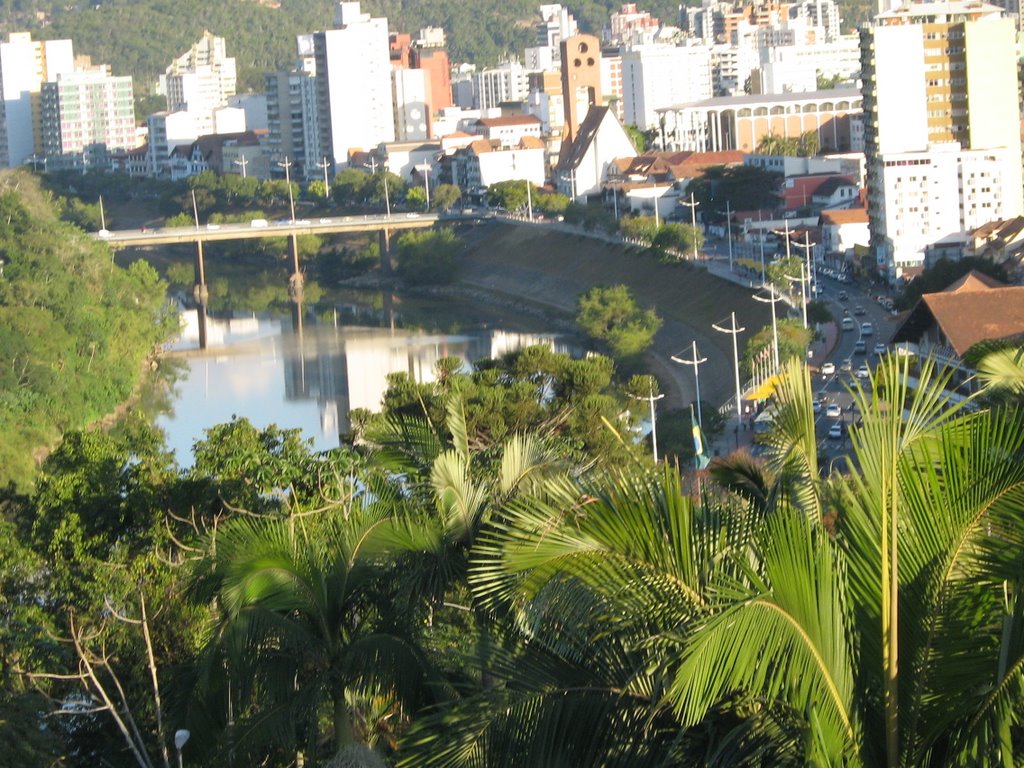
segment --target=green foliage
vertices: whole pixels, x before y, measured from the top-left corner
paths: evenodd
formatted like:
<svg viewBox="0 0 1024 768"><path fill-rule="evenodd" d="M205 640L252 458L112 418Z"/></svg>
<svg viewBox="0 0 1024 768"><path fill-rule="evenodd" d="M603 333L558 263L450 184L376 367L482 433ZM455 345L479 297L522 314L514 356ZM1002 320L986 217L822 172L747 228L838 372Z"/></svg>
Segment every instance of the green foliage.
<svg viewBox="0 0 1024 768"><path fill-rule="evenodd" d="M524 212L527 207L527 186L529 186L536 201L536 187L526 180L507 180L492 185L487 189L486 199L489 206L504 209L511 212Z"/></svg>
<svg viewBox="0 0 1024 768"><path fill-rule="evenodd" d="M32 177L18 171L0 177L0 216L10 224L0 232L0 246L5 262L0 285L0 400L0 483L12 480L28 488L35 469L33 456L55 443L62 431L76 429L106 414L128 398L137 381L144 357L171 332L173 319L165 305L164 286L146 262L136 262L126 270L113 265L107 247L82 236L78 229L59 222Z"/></svg>
<svg viewBox="0 0 1024 768"><path fill-rule="evenodd" d="M461 240L448 228L437 230L410 231L399 238L397 249L397 273L410 284L438 284L449 283L454 279L455 269L455 257L461 246Z"/></svg>
<svg viewBox="0 0 1024 768"><path fill-rule="evenodd" d="M643 153L647 148L647 138L644 132L634 125L627 125L622 127L624 127L637 153Z"/></svg>
<svg viewBox="0 0 1024 768"><path fill-rule="evenodd" d="M780 365L791 359L804 360L813 334L809 329L804 329L801 321L781 318L777 322ZM771 351L774 343L772 326L767 326L756 333L748 340L741 361L743 369L749 374L754 368L753 361L763 355L773 354Z"/></svg>
<svg viewBox="0 0 1024 768"><path fill-rule="evenodd" d="M818 153L820 146L820 142L816 131L809 131L797 137L786 138L773 134L764 135L758 145L756 151L759 154L771 155L812 157Z"/></svg>
<svg viewBox="0 0 1024 768"><path fill-rule="evenodd" d="M461 190L458 186L450 184L441 184L431 189L431 206L432 210L448 211L458 203L461 198Z"/></svg>
<svg viewBox="0 0 1024 768"><path fill-rule="evenodd" d="M603 206L582 204L571 201L564 210L564 218L567 223L575 224L590 230L600 230L611 233L616 231L619 223L615 220L614 213Z"/></svg>
<svg viewBox="0 0 1024 768"><path fill-rule="evenodd" d="M728 201L732 210L775 209L778 201L776 194L782 179L782 175L753 166L718 166L707 169L702 176L692 181L689 188L699 203L698 211L702 215L716 217L723 215Z"/></svg>
<svg viewBox="0 0 1024 768"><path fill-rule="evenodd" d="M645 241L649 243L653 242L659 231L659 227L655 222L654 216L638 215L622 217L619 222L619 229L623 236L631 238L637 238Z"/></svg>
<svg viewBox="0 0 1024 768"><path fill-rule="evenodd" d="M649 347L662 322L652 310L644 310L638 307L629 289L624 284L608 287L596 286L580 296L577 303L577 323L583 332L592 338L607 343L616 357L625 357L638 354Z"/></svg>
<svg viewBox="0 0 1024 768"><path fill-rule="evenodd" d="M809 302L807 308L807 313L808 323L812 325L826 324L833 321L833 315L825 301L814 300Z"/></svg>
<svg viewBox="0 0 1024 768"><path fill-rule="evenodd" d="M555 193L538 193L533 198L533 205L535 209L540 211L546 215L557 215L564 214L571 201L568 196Z"/></svg>
<svg viewBox="0 0 1024 768"><path fill-rule="evenodd" d="M955 261L943 258L928 268L906 285L896 301L896 306L901 310L913 308L920 299L923 294L941 292L965 275L972 271L977 271L1004 283L1009 282L1005 267L988 259L975 257L968 257Z"/></svg>

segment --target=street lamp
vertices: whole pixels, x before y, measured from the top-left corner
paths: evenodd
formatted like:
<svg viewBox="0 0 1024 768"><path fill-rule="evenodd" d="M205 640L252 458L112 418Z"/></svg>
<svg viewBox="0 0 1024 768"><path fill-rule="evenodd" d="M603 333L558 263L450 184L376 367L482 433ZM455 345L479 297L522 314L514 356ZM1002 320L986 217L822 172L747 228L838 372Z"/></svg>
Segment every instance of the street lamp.
<svg viewBox="0 0 1024 768"><path fill-rule="evenodd" d="M182 750L190 738L190 731L186 729L178 729L174 735L174 744L177 752L178 764L178 768L183 768Z"/></svg>
<svg viewBox="0 0 1024 768"><path fill-rule="evenodd" d="M386 214L387 218L391 217L390 201L386 166L382 173L382 177L384 188L386 208ZM371 163L369 164L364 163L362 167L367 167L371 168L371 172L374 176L376 173L375 167L376 165L376 159L371 155Z"/></svg>
<svg viewBox="0 0 1024 768"><path fill-rule="evenodd" d="M425 190L426 206L426 210L429 211L430 205L429 172L431 172L432 168L429 162L416 166L416 170L420 171L424 177Z"/></svg>
<svg viewBox="0 0 1024 768"><path fill-rule="evenodd" d="M805 286L806 280L803 261L800 265L801 273L799 279L785 274L786 279L792 282L800 281L801 290L803 328L808 329L807 309L807 294Z"/></svg>
<svg viewBox="0 0 1024 768"><path fill-rule="evenodd" d="M736 323L735 312L731 312L731 325L727 328L714 323L711 327L720 332L731 334L733 342L736 398L737 429L742 421L742 396L740 382L738 351L738 334L746 329L743 327L737 327Z"/></svg>
<svg viewBox="0 0 1024 768"><path fill-rule="evenodd" d="M733 272L733 254L731 228L731 218L730 203L727 199L726 204L727 237L728 235L728 255L730 272Z"/></svg>
<svg viewBox="0 0 1024 768"><path fill-rule="evenodd" d="M779 351L777 321L777 315L775 305L777 302L783 300L781 296L776 296L774 285L769 283L767 287L771 295L770 299L763 298L757 295L757 293L753 294L753 298L757 301L771 304L773 336L773 359L774 367L773 372L777 372L779 367Z"/></svg>
<svg viewBox="0 0 1024 768"><path fill-rule="evenodd" d="M807 265L807 275L809 286L808 293L813 296L817 296L817 287L811 254L811 249L818 244L809 242L809 232L805 232L805 239L804 243L793 243L798 247L805 249L805 261Z"/></svg>
<svg viewBox="0 0 1024 768"><path fill-rule="evenodd" d="M248 158L243 154L240 158L234 161L234 164L240 166L242 170L242 177L244 180L247 176L246 170L248 162Z"/></svg>
<svg viewBox="0 0 1024 768"><path fill-rule="evenodd" d="M766 281L766 273L764 249L764 233L761 227L762 218L760 208L758 211L758 237L760 249L760 257L762 281L762 285L764 285Z"/></svg>
<svg viewBox="0 0 1024 768"><path fill-rule="evenodd" d="M629 394L628 396L634 399L639 400L649 401L650 405L650 412L652 429L651 433L653 452L653 458L656 465L658 462L657 441L656 434L656 422L655 401L662 399L665 395L663 393L656 396L653 393L653 380L650 384L650 392L649 396L645 397Z"/></svg>
<svg viewBox="0 0 1024 768"><path fill-rule="evenodd" d="M702 358L698 357L696 342L694 339L692 345L692 359L688 360L674 355L669 358L675 362L693 366L694 368L698 425L703 429L700 397L699 378L699 365L707 361L706 357Z"/></svg>
<svg viewBox="0 0 1024 768"><path fill-rule="evenodd" d="M329 163L326 156L324 156L321 162L316 164L319 167L323 170L323 178L325 190L325 199L329 199L331 190L330 189L328 174Z"/></svg>
<svg viewBox="0 0 1024 768"><path fill-rule="evenodd" d="M691 226L693 231L692 235L693 239L693 258L695 262L698 258L697 246L695 210L699 203L695 201L693 192L691 190L690 198L690 202L680 201L680 204L690 207L691 211Z"/></svg>
<svg viewBox="0 0 1024 768"><path fill-rule="evenodd" d="M284 168L286 175L286 183L288 190L290 208L291 222L293 225L295 221L295 213L293 193L290 181L290 167L292 164L286 155L283 161L279 161L277 165Z"/></svg>
<svg viewBox="0 0 1024 768"><path fill-rule="evenodd" d="M195 225L198 232L200 227L197 206L194 187L191 191L191 197L193 206Z"/></svg>
<svg viewBox="0 0 1024 768"><path fill-rule="evenodd" d="M533 218L532 209L532 196L531 183L528 178L525 180L527 193L528 213L528 220L532 222Z"/></svg>

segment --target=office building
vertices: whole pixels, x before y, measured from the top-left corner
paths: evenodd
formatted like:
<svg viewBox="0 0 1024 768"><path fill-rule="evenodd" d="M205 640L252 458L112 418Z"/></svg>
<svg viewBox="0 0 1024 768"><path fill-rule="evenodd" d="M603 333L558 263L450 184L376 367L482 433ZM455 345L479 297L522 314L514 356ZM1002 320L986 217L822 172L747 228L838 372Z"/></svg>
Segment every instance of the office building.
<svg viewBox="0 0 1024 768"><path fill-rule="evenodd" d="M42 84L40 117L44 155L48 168L75 167L108 167L110 153L130 150L136 147L136 134L132 78L128 76L112 77L104 67L92 70L58 74L56 80Z"/></svg>
<svg viewBox="0 0 1024 768"><path fill-rule="evenodd" d="M3 99L0 115L0 167L14 167L42 152L42 135L38 117L42 84L74 71L74 57L71 40L32 41L30 33L11 33L7 42L0 43L0 83Z"/></svg>
<svg viewBox="0 0 1024 768"><path fill-rule="evenodd" d="M863 91L869 218L873 251L878 269L891 280L911 277L938 257L959 257L969 231L996 219L1009 219L1022 213L1022 184L1016 52L1014 24L998 7L976 2L915 3L877 16L873 24L861 31Z"/></svg>
<svg viewBox="0 0 1024 768"><path fill-rule="evenodd" d="M685 46L651 45L635 47L622 53L622 76L625 123L634 125L644 131L658 126L658 110L675 104L702 100L712 97L712 78L710 52L706 46Z"/></svg>
<svg viewBox="0 0 1024 768"><path fill-rule="evenodd" d="M361 11L359 2L342 2L337 5L336 28L313 34L317 85L317 107L320 123L320 147L337 168L347 166L351 152L370 150L381 143L395 141L394 113L392 103L392 81L387 18L374 18Z"/></svg>

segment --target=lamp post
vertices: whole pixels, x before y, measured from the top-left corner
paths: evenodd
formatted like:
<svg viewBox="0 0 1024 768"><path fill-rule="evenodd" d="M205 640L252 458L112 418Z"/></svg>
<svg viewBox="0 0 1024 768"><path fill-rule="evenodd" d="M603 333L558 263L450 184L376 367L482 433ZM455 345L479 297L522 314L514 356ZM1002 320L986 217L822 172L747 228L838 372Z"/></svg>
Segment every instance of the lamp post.
<svg viewBox="0 0 1024 768"><path fill-rule="evenodd" d="M325 199L329 199L331 191L328 176L328 169L330 165L325 155L321 161L322 162L315 164L323 170L323 178L325 189Z"/></svg>
<svg viewBox="0 0 1024 768"><path fill-rule="evenodd" d="M735 383L736 391L736 404L737 428L742 423L742 397L740 381L738 354L738 334L746 329L743 327L737 327L736 323L735 312L731 312L731 325L727 328L714 323L711 327L720 332L732 334L734 357Z"/></svg>
<svg viewBox="0 0 1024 768"><path fill-rule="evenodd" d="M278 166L283 167L286 174L286 183L288 190L290 209L291 223L295 223L295 213L293 193L290 181L290 167L292 164L286 155L283 161L277 162Z"/></svg>
<svg viewBox="0 0 1024 768"><path fill-rule="evenodd" d="M727 199L726 204L727 236L728 240L728 255L730 272L733 272L733 254L731 228L731 218L730 203Z"/></svg>
<svg viewBox="0 0 1024 768"><path fill-rule="evenodd" d="M772 316L773 342L773 362L774 366L773 373L778 371L779 365L779 352L777 322L777 317L775 303L782 300L782 296L776 296L773 283L767 285L771 295L771 299L766 299L759 296L755 293L752 297L756 300L763 303L770 303Z"/></svg>
<svg viewBox="0 0 1024 768"><path fill-rule="evenodd" d="M388 183L387 176L387 170L385 169L382 174L384 188L386 208L386 213L387 219L391 217ZM363 167L367 167L371 168L371 172L374 176L376 172L375 169L376 163L375 159L371 154L371 164L363 164Z"/></svg>
<svg viewBox="0 0 1024 768"><path fill-rule="evenodd" d="M182 750L190 738L190 731L186 729L178 729L174 735L174 742L177 753L178 764L178 768L183 768Z"/></svg>
<svg viewBox="0 0 1024 768"><path fill-rule="evenodd" d="M532 196L531 183L528 178L525 180L527 193L528 215L528 220L532 222L533 218L532 209Z"/></svg>
<svg viewBox="0 0 1024 768"><path fill-rule="evenodd" d="M234 161L234 164L240 166L242 170L241 174L243 179L245 179L247 175L246 171L248 162L247 156L243 155L239 159Z"/></svg>
<svg viewBox="0 0 1024 768"><path fill-rule="evenodd" d="M696 342L694 339L692 345L692 359L685 359L674 355L669 358L675 362L687 365L692 365L694 369L696 394L697 414L698 425L703 429L702 420L702 415L700 398L699 375L699 365L707 361L706 357L702 358L698 357Z"/></svg>
<svg viewBox="0 0 1024 768"><path fill-rule="evenodd" d="M656 431L656 419L655 402L665 397L663 393L656 396L653 393L653 380L650 385L650 392L648 396L644 397L630 394L629 397L638 400L649 401L652 431L651 432L654 463L658 464L658 457Z"/></svg>
<svg viewBox="0 0 1024 768"><path fill-rule="evenodd" d="M691 212L691 225L693 232L693 258L695 262L698 257L697 249L696 226L695 211L699 203L695 201L693 192L691 190L690 198L690 202L680 201L682 205L690 206Z"/></svg>
<svg viewBox="0 0 1024 768"><path fill-rule="evenodd" d="M195 225L198 231L200 227L197 206L195 194L195 190L193 188L191 191L191 197L193 206Z"/></svg>
<svg viewBox="0 0 1024 768"><path fill-rule="evenodd" d="M430 199L429 176L432 169L429 162L416 166L417 170L423 173L425 189L426 209L428 212L430 208Z"/></svg>
<svg viewBox="0 0 1024 768"><path fill-rule="evenodd" d="M764 249L764 233L761 227L762 218L760 208L758 211L758 237L760 249L760 257L762 280L762 285L764 285L766 281L766 273Z"/></svg>
<svg viewBox="0 0 1024 768"><path fill-rule="evenodd" d="M809 232L805 232L805 243L794 243L797 247L805 249L805 260L807 267L807 277L809 285L808 294L816 297L817 293L817 288L813 263L811 257L811 249L818 244L809 242Z"/></svg>
<svg viewBox="0 0 1024 768"><path fill-rule="evenodd" d="M801 288L802 310L802 317L804 330L808 328L807 311L807 295L805 287L806 278L803 261L800 265L801 274L799 278L797 278L786 275L787 280L791 282L796 282L799 280Z"/></svg>
<svg viewBox="0 0 1024 768"><path fill-rule="evenodd" d="M99 205L101 221L101 230L106 232L105 217L104 208L103 203L102 196L99 196ZM194 190L193 192L193 204L194 202ZM198 228L198 222L197 225Z"/></svg>

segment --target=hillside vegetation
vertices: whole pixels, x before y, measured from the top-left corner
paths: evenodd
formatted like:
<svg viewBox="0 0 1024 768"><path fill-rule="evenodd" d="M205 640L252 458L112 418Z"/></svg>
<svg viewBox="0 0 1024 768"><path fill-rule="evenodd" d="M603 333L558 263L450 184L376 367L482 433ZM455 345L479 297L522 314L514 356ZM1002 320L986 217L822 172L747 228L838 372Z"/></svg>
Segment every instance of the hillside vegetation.
<svg viewBox="0 0 1024 768"><path fill-rule="evenodd" d="M295 36L326 28L333 23L334 3L324 0L228 0L212 3L195 0L110 0L92 6L63 4L53 0L38 0L30 5L19 0L0 0L0 26L5 32L30 29L37 38L73 38L77 53L89 54L96 63L110 63L115 74L133 74L138 94L149 92L158 75L207 29L227 39L229 54L237 58L241 90L263 90L262 73L290 64L296 56ZM520 57L524 47L537 44L533 24L539 20L536 0L475 0L471 4L460 0L364 0L362 7L373 14L387 16L390 30L414 33L423 26L442 26L447 32L452 60L490 65L511 51ZM620 6L619 0L587 0L567 3L583 30L599 33L611 13ZM665 23L675 24L678 20L678 4L665 0L640 3ZM861 0L843 0L840 5L849 26L865 16L867 5ZM36 18L36 10L47 14L52 23L44 27Z"/></svg>
<svg viewBox="0 0 1024 768"><path fill-rule="evenodd" d="M170 319L165 312L164 287L151 267L139 261L126 270L113 265L109 248L58 218L56 205L40 190L37 181L25 172L6 172L0 178L0 303L0 446L0 486L12 481L22 486L31 482L36 460L68 430L81 427L109 413L130 396L145 357L168 332Z"/></svg>

